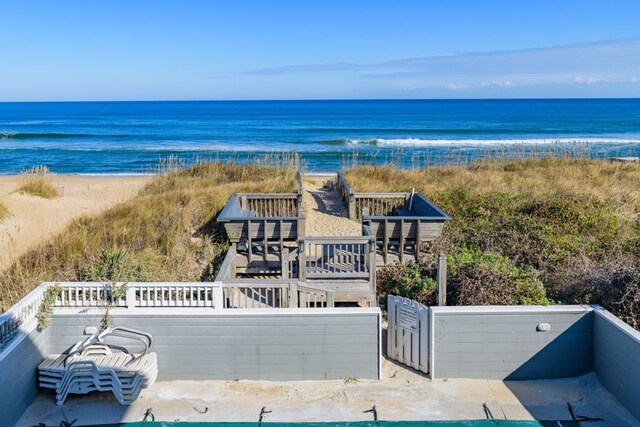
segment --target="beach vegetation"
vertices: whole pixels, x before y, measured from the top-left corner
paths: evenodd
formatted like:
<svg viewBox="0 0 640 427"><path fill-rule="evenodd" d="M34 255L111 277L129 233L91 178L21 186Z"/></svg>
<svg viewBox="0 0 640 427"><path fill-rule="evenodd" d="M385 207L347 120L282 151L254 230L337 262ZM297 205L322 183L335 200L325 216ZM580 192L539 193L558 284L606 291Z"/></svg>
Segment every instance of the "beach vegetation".
<svg viewBox="0 0 640 427"><path fill-rule="evenodd" d="M448 304L600 304L636 328L640 328L640 166L580 158L549 157L542 159L496 159L477 162L467 166L447 166L408 170L385 166L357 166L345 172L354 191L411 191L414 187L444 209L453 218L446 226L440 239L432 244L422 265L397 266L379 273L378 284L383 298L385 292L395 292L433 304L435 300L433 258L439 251L448 254Z"/></svg>
<svg viewBox="0 0 640 427"><path fill-rule="evenodd" d="M61 287L53 285L55 286L49 286L42 302L36 314L37 324L38 329L41 330L46 329L49 325L50 316L52 312L54 304L60 295L62 291Z"/></svg>
<svg viewBox="0 0 640 427"><path fill-rule="evenodd" d="M157 176L133 199L119 204L99 215L77 219L67 229L44 244L22 255L7 269L0 273L0 312L4 311L43 281L191 281L212 280L227 250L227 243L221 228L215 223L215 218L233 192L290 192L296 190L295 169L287 164L276 167L265 167L243 164L201 163L175 171L163 173Z"/></svg>
<svg viewBox="0 0 640 427"><path fill-rule="evenodd" d="M20 173L17 178L18 184L17 192L48 199L52 199L59 196L59 191L51 184L51 173L47 166L39 165L25 170Z"/></svg>
<svg viewBox="0 0 640 427"><path fill-rule="evenodd" d="M1 202L0 203L0 222L4 221L5 219L9 217L10 213L9 209Z"/></svg>
<svg viewBox="0 0 640 427"><path fill-rule="evenodd" d="M378 273L378 290L382 300L389 293L410 297L430 305L435 304L437 288L435 266L439 252L448 254L448 303L453 305L518 304L600 304L636 328L640 327L640 166L586 159L554 157L542 159L498 159L477 162L467 166L448 166L403 170L388 166L357 166L346 171L347 178L355 191L420 191L446 211L453 218L445 226L442 236L430 245L423 258L412 264L387 267ZM295 168L290 165L266 166L213 162L176 169L172 167L157 176L132 200L119 204L99 215L77 219L63 232L41 246L19 257L11 267L0 273L0 311L4 311L42 281L212 281L228 248L223 231L214 219L233 192L290 192L296 189Z"/></svg>

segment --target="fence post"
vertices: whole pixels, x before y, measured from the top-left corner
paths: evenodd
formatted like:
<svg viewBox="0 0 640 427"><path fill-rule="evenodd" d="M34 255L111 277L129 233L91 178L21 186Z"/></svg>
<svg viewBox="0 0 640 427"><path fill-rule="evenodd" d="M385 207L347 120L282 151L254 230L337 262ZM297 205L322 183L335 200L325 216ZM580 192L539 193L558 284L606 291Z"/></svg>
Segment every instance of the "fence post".
<svg viewBox="0 0 640 427"><path fill-rule="evenodd" d="M289 308L298 308L298 287L299 283L294 281L290 283L289 290Z"/></svg>
<svg viewBox="0 0 640 427"><path fill-rule="evenodd" d="M440 253L438 257L438 275L437 273L438 281L438 306L446 306L447 280L447 259L445 254Z"/></svg>
<svg viewBox="0 0 640 427"><path fill-rule="evenodd" d="M377 298L377 292L376 275L377 271L376 264L377 253L376 249L376 243L375 236L369 240L368 247L368 255L369 259L368 262L369 266L370 282L371 289ZM373 302L377 304L377 301Z"/></svg>
<svg viewBox="0 0 640 427"><path fill-rule="evenodd" d="M327 294L327 300L326 307L329 308L334 308L335 306L335 301L334 292L332 291L327 290L326 296Z"/></svg>
<svg viewBox="0 0 640 427"><path fill-rule="evenodd" d="M298 277L300 281L306 281L306 262L305 243L304 239L299 239L298 262Z"/></svg>
<svg viewBox="0 0 640 427"><path fill-rule="evenodd" d="M136 292L134 287L128 286L126 290L125 302L128 309L134 308L135 306L135 302Z"/></svg>
<svg viewBox="0 0 640 427"><path fill-rule="evenodd" d="M222 284L221 282L213 282L212 295L213 302L212 300L213 306L212 304L214 310L224 310L224 296Z"/></svg>
<svg viewBox="0 0 640 427"><path fill-rule="evenodd" d="M356 206L355 197L354 193L350 192L349 194L348 203L349 219L355 221L357 220L356 215Z"/></svg>
<svg viewBox="0 0 640 427"><path fill-rule="evenodd" d="M285 279L289 277L289 249L287 248L282 248L281 246L281 278Z"/></svg>
<svg viewBox="0 0 640 427"><path fill-rule="evenodd" d="M298 237L304 237L305 235L305 226L306 228L304 214L305 213L301 212L299 218L298 216L297 225L297 231Z"/></svg>

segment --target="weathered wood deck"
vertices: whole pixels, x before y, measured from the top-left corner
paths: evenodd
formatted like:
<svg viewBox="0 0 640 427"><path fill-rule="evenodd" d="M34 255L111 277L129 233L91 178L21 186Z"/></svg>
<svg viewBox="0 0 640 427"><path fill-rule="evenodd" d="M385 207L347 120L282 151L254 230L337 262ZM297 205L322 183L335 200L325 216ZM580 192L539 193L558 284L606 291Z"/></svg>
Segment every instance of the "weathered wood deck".
<svg viewBox="0 0 640 427"><path fill-rule="evenodd" d="M242 281L257 284L252 294L264 304L275 304L280 291L271 294L270 298L261 297L265 284L281 281L297 281L299 286L330 292L332 301L376 306L376 271L379 266L419 258L424 244L438 237L448 216L426 198L418 193L354 193L343 174L339 173L334 179L316 177L303 180L300 174L298 193L280 194L234 194L218 217L218 221L224 224L232 247L220 271L219 280L225 282ZM248 294L248 289L244 294L236 289L235 296ZM322 300L324 305L329 298L326 293Z"/></svg>

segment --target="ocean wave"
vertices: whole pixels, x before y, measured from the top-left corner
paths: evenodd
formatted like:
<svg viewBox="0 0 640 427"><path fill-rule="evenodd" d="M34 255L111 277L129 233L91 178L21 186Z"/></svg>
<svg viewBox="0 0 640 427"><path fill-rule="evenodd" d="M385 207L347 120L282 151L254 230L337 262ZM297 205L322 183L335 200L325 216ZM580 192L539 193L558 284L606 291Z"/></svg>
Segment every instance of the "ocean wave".
<svg viewBox="0 0 640 427"><path fill-rule="evenodd" d="M63 139L84 138L88 138L103 137L106 138L117 137L120 135L98 135L94 134L72 133L32 133L10 132L0 132L0 139L18 140L41 139Z"/></svg>
<svg viewBox="0 0 640 427"><path fill-rule="evenodd" d="M563 145L586 144L640 144L640 139L622 138L602 138L527 138L505 139L424 139L412 138L390 139L375 138L373 139L338 139L322 141L323 145L344 146L355 146L359 145L383 147L477 147L500 146L509 146L520 145L524 146L543 145Z"/></svg>

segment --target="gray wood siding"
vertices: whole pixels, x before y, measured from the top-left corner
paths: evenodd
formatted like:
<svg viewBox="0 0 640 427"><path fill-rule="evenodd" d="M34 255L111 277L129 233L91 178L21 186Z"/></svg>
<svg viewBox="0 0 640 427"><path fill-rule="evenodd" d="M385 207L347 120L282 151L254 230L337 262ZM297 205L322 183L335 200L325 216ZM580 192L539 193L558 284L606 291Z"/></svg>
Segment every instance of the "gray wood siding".
<svg viewBox="0 0 640 427"><path fill-rule="evenodd" d="M0 359L0 427L8 427L13 426L35 399L39 391L37 384L37 368L44 358L47 352L48 336L48 330L42 332L34 331L20 340L15 347L11 348L11 343L4 351L10 350Z"/></svg>
<svg viewBox="0 0 640 427"><path fill-rule="evenodd" d="M469 378L517 380L559 378L581 375L593 371L593 324L590 312L572 313L554 313L550 312L532 313L500 313L498 308L495 313L438 313L435 308L433 329L434 343L433 375L437 378ZM536 328L539 323L549 323L551 327L550 331L537 333Z"/></svg>
<svg viewBox="0 0 640 427"><path fill-rule="evenodd" d="M636 331L610 313L597 308L594 312L594 335L595 371L601 384L618 399L618 400L635 418L640 419L640 332Z"/></svg>
<svg viewBox="0 0 640 427"><path fill-rule="evenodd" d="M242 315L239 311L233 314L189 315L163 314L156 311L147 315L134 315L112 312L113 326L125 326L147 331L155 338L154 350L158 353L159 380L224 380L243 379L266 380L318 380L354 377L372 379L378 378L379 312L371 311L320 314L324 309L320 309L314 314L298 313L282 314ZM83 338L82 333L85 326L98 325L100 320L94 315L56 315L52 318L51 331L52 352L63 351L75 342Z"/></svg>

